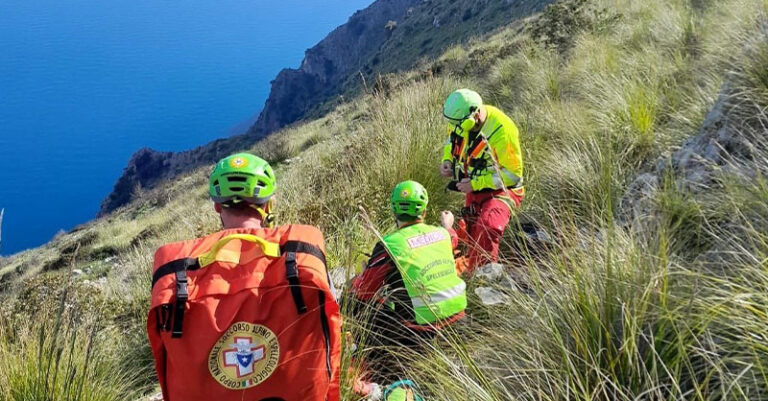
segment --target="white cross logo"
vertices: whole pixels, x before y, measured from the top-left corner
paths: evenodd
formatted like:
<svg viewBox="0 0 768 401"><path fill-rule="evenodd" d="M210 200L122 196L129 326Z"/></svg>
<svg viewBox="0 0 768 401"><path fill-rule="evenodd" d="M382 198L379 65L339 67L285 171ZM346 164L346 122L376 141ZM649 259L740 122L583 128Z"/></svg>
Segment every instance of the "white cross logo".
<svg viewBox="0 0 768 401"><path fill-rule="evenodd" d="M232 348L223 350L225 367L237 367L237 377L240 378L253 373L253 365L257 362L265 358L265 345L256 346L249 337L235 337L235 343L230 345Z"/></svg>

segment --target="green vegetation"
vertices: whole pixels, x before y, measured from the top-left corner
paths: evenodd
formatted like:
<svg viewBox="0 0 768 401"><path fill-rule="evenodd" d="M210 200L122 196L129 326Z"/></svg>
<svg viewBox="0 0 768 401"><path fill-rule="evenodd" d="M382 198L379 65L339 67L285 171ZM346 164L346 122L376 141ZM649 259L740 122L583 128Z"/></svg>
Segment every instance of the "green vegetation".
<svg viewBox="0 0 768 401"><path fill-rule="evenodd" d="M647 0L566 0L529 22L523 30L512 26L485 40L454 47L424 69L383 78L389 83L340 106L332 115L279 132L249 149L277 166L279 221L316 224L326 233L329 266L345 266L349 276L376 240L359 222L357 205L362 205L382 232L393 228L386 197L397 182L411 178L423 184L430 193L429 220L436 221L441 208L458 209L462 197L446 192L436 167L445 133L441 116L442 101L455 87L472 87L519 122L525 154L528 198L505 236L503 256L512 271L493 285L508 298L504 305L485 306L471 293L470 321L431 343L427 355L405 354L412 378L427 388L431 400L590 400L681 399L768 400L768 148L764 141L768 102L768 37L764 27L768 4L765 0ZM158 245L215 231L220 225L206 196L208 168L143 194L140 201L33 250L0 261L3 301L0 310L0 390L0 400L130 399L152 390L151 359L143 332L153 251ZM623 219L627 189L638 174L672 162L665 153L698 131L720 94L728 127L751 141L724 166L709 166L717 179L703 187L685 185L682 172L667 168L641 211ZM552 232L553 240L545 250L527 247L513 227L530 220ZM527 292L511 289L510 280L531 289ZM479 279L470 282L470 290L489 283ZM73 270L90 267L90 272L77 277ZM350 319L348 329L363 330ZM41 376L40 367L57 374ZM579 16L561 10L578 9Z"/></svg>

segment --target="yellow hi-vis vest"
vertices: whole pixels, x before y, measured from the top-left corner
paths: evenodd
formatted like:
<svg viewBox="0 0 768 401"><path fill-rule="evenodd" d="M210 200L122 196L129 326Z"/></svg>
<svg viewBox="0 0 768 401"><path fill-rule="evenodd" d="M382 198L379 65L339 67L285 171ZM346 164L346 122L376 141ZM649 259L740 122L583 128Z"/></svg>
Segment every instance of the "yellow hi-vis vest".
<svg viewBox="0 0 768 401"><path fill-rule="evenodd" d="M444 147L442 161L452 161L455 166L455 179L470 178L473 191L494 190L505 188L518 188L523 186L523 162L518 129L512 120L496 107L483 105L488 115L480 133L484 136L485 141L479 136L470 139L468 133L455 131L455 125L448 125L449 137ZM494 166L494 158L498 165Z"/></svg>
<svg viewBox="0 0 768 401"><path fill-rule="evenodd" d="M385 246L400 272L414 311L416 323L422 325L430 324L450 317L463 311L467 304L465 291L466 285L456 272L450 235L446 229L419 223L399 229L383 238Z"/></svg>

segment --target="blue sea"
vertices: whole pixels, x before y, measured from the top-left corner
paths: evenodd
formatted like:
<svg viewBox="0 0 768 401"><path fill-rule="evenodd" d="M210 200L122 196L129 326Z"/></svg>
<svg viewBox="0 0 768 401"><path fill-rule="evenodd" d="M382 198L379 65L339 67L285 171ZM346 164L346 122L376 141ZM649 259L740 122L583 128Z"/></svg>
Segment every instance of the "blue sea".
<svg viewBox="0 0 768 401"><path fill-rule="evenodd" d="M372 0L184 0L5 0L0 3L0 208L5 208L0 252L5 255L48 242L56 233L92 219L134 151L145 145L161 151L185 150L231 134L254 119L266 101L271 81L282 67L298 67L305 52L356 11L369 5Z"/></svg>

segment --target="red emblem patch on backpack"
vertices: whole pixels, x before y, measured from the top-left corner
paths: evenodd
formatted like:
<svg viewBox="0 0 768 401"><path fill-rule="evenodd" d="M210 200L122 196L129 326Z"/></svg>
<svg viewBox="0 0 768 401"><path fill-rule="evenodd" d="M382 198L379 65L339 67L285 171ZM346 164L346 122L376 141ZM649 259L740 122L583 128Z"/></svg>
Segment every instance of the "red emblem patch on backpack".
<svg viewBox="0 0 768 401"><path fill-rule="evenodd" d="M280 346L276 335L268 328L262 325L252 324L245 322L237 322L231 326L217 342L211 350L208 361L208 367L211 374L222 386L231 389L243 389L256 386L272 375L278 365L280 353Z"/></svg>

